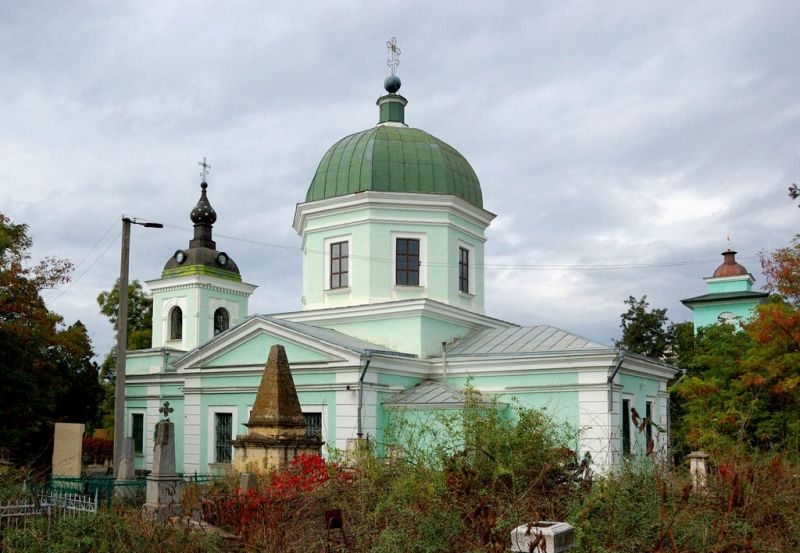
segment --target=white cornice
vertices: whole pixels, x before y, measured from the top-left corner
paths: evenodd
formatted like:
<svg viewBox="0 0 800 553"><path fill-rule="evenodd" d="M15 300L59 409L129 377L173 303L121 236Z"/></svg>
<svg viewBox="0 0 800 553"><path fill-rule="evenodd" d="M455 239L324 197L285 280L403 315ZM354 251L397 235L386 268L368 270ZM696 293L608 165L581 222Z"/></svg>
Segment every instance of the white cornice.
<svg viewBox="0 0 800 553"><path fill-rule="evenodd" d="M518 325L455 307L439 302L425 298L402 300L362 305L310 310L305 311L273 314L275 318L310 324L329 322L343 323L370 320L380 320L397 317L406 317L411 314L426 315L447 322L482 328L506 328Z"/></svg>
<svg viewBox="0 0 800 553"><path fill-rule="evenodd" d="M349 228L355 225L370 223L375 223L388 224L394 226L404 225L427 226L441 226L461 232L482 243L487 241L486 237L467 228L458 225L450 221L443 221L414 218L410 217L406 219L392 218L378 218L366 215L340 223L312 229L307 229L302 235L301 249L305 249L307 235L317 232L329 231L342 228L342 229Z"/></svg>
<svg viewBox="0 0 800 553"><path fill-rule="evenodd" d="M195 274L176 277L156 279L145 281L151 291L167 291L183 289L194 287L201 287L215 290L236 292L249 297L258 286L243 282L239 282L208 275Z"/></svg>
<svg viewBox="0 0 800 553"><path fill-rule="evenodd" d="M365 191L347 195L297 204L292 228L301 236L307 219L319 215L327 215L346 212L368 207L372 208L379 207L398 209L428 210L435 211L452 211L483 228L487 228L496 215L486 210L475 206L456 196L450 195L398 192Z"/></svg>
<svg viewBox="0 0 800 553"><path fill-rule="evenodd" d="M746 275L738 275L718 277L704 277L704 281L708 283L733 282L746 281L751 285L755 283L755 279L751 273L747 273Z"/></svg>
<svg viewBox="0 0 800 553"><path fill-rule="evenodd" d="M256 315L248 319L239 325L217 336L202 346L191 351L175 363L174 367L181 372L199 367L217 357L235 348L240 344L262 333L268 333L312 350L317 351L332 358L331 363L359 364L360 360L360 355L346 349L306 335L270 321L264 317Z"/></svg>

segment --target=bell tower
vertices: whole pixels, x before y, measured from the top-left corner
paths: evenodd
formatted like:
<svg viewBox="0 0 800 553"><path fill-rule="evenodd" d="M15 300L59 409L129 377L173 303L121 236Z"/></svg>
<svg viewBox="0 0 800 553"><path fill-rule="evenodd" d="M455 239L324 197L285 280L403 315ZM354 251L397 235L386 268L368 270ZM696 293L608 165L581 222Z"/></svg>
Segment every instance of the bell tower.
<svg viewBox="0 0 800 553"><path fill-rule="evenodd" d="M223 251L218 251L213 236L213 225L218 217L207 197L208 185L205 178L208 166L204 160L201 164L204 168L200 198L189 215L194 227L194 234L187 249L176 250L165 265L160 279L146 281L153 295L153 314L152 347L167 347L187 351L199 346L220 333L244 320L248 314L248 299L257 286L242 281L237 264Z"/></svg>

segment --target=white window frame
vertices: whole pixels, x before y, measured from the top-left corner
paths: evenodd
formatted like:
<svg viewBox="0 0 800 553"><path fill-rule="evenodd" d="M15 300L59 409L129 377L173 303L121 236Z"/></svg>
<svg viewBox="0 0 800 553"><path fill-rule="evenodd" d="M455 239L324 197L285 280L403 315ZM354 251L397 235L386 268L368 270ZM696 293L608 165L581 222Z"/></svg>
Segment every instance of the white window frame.
<svg viewBox="0 0 800 553"><path fill-rule="evenodd" d="M221 406L212 406L208 407L207 429L207 465L219 463L216 459L215 428L216 414L232 414L232 439L236 439L238 426L238 407L229 405L223 405ZM233 464L235 451L232 446L231 459L231 464Z"/></svg>
<svg viewBox="0 0 800 553"><path fill-rule="evenodd" d="M321 453L323 457L327 455L327 448L328 422L327 410L328 406L327 404L301 404L301 411L304 413L321 413L321 431L322 441L326 443L322 447Z"/></svg>
<svg viewBox="0 0 800 553"><path fill-rule="evenodd" d="M162 304L162 342L165 344L183 344L187 339L188 328L187 327L188 320L187 311L187 300L184 296L177 298L172 298L164 300ZM182 314L182 336L180 340L175 340L171 339L171 312L174 307L180 307Z"/></svg>
<svg viewBox="0 0 800 553"><path fill-rule="evenodd" d="M474 297L476 288L475 287L475 248L472 244L459 240L458 241L458 254L456 258L456 278L457 288L460 294ZM467 250L469 259L468 262L468 291L465 292L460 289L460 248Z"/></svg>
<svg viewBox="0 0 800 553"><path fill-rule="evenodd" d="M126 437L133 437L133 415L140 415L143 417L142 432L142 452L135 452L135 444L134 447L134 456L143 457L147 451L148 441L148 433L146 429L147 425L147 416L145 408L133 408L128 410L128 429L126 433Z"/></svg>
<svg viewBox="0 0 800 553"><path fill-rule="evenodd" d="M323 257L324 261L324 278L323 289L327 292L337 293L340 292L346 292L351 289L353 282L354 265L353 260L353 243L351 234L346 234L324 239L323 243L324 253ZM331 288L330 284L331 274L331 244L346 242L348 245L348 286L339 288Z"/></svg>
<svg viewBox="0 0 800 553"><path fill-rule="evenodd" d="M223 308L227 310L229 317L229 329L234 327L239 318L239 304L233 301L220 298L209 298L209 305L208 336L210 339L214 337L214 314L218 308Z"/></svg>
<svg viewBox="0 0 800 553"><path fill-rule="evenodd" d="M390 233L391 245L391 273L390 275L392 287L400 289L405 288L425 288L427 281L427 233L398 231L394 231ZM397 254L396 249L397 243L397 239L415 239L419 240L419 256L420 260L419 275L419 285L398 285L396 282L396 258Z"/></svg>

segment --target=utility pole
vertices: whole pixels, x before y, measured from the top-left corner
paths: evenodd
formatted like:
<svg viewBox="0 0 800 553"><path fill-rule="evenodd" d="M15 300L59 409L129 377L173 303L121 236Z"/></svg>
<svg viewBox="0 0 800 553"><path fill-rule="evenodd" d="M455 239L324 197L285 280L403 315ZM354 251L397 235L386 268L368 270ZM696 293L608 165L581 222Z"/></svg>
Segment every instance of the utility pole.
<svg viewBox="0 0 800 553"><path fill-rule="evenodd" d="M128 290L131 224L135 224L150 228L164 228L161 223L141 222L122 215L122 236L119 287L119 300L117 322L117 340L115 374L114 440L113 457L113 464L114 476L117 477L121 459L125 424L124 426L125 408L124 404L125 392L125 376L127 345L128 302Z"/></svg>

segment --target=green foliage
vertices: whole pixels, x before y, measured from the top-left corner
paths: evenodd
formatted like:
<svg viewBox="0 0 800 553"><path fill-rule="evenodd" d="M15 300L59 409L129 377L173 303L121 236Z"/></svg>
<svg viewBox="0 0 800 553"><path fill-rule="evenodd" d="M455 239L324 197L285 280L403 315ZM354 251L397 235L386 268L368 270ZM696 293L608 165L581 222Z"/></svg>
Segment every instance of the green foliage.
<svg viewBox="0 0 800 553"><path fill-rule="evenodd" d="M754 448L800 451L800 396L797 392L800 384L800 311L777 296L757 307L755 317L740 330L730 325L715 325L701 329L697 337L694 352L688 368L688 376L674 389L684 402L685 413L681 426L685 439L692 447L716 450L745 446Z"/></svg>
<svg viewBox="0 0 800 553"><path fill-rule="evenodd" d="M151 297L143 288L139 280L133 280L128 287L128 313L127 346L128 350L145 349L151 347L152 329L152 312L153 306ZM116 330L119 305L119 279L117 279L111 291L103 291L98 295L97 300L101 313L106 316Z"/></svg>
<svg viewBox="0 0 800 553"><path fill-rule="evenodd" d="M13 223L0 213L0 353L0 429L3 445L13 459L45 464L49 461L48 447L51 442L54 422L61 421L94 423L100 394L96 365L92 362L93 352L85 327L79 322L65 328L61 317L47 308L40 294L41 290L67 281L71 264L66 261L48 258L34 265L29 264L31 243L26 225Z"/></svg>
<svg viewBox="0 0 800 553"><path fill-rule="evenodd" d="M796 507L800 498L800 483L795 476L799 466L782 457L755 454L744 457L720 457L716 459L720 471L709 475L705 489L694 489L686 468L671 469L656 464L645 470L626 470L596 483L587 499L570 517L578 532L575 553L596 552L684 551L800 551L800 515Z"/></svg>
<svg viewBox="0 0 800 553"><path fill-rule="evenodd" d="M143 520L137 511L102 511L96 514L87 514L75 517L64 517L54 521L48 534L45 519L38 519L25 528L8 530L3 536L2 550L8 553L115 553L122 551L129 553L149 553L153 551L212 552L228 550L216 535L174 524L153 524Z"/></svg>
<svg viewBox="0 0 800 553"><path fill-rule="evenodd" d="M630 296L624 303L628 306L628 310L621 315L621 322L622 338L614 343L616 347L657 359L664 357L670 345L669 321L666 315L667 309L651 308L646 295L639 299Z"/></svg>

